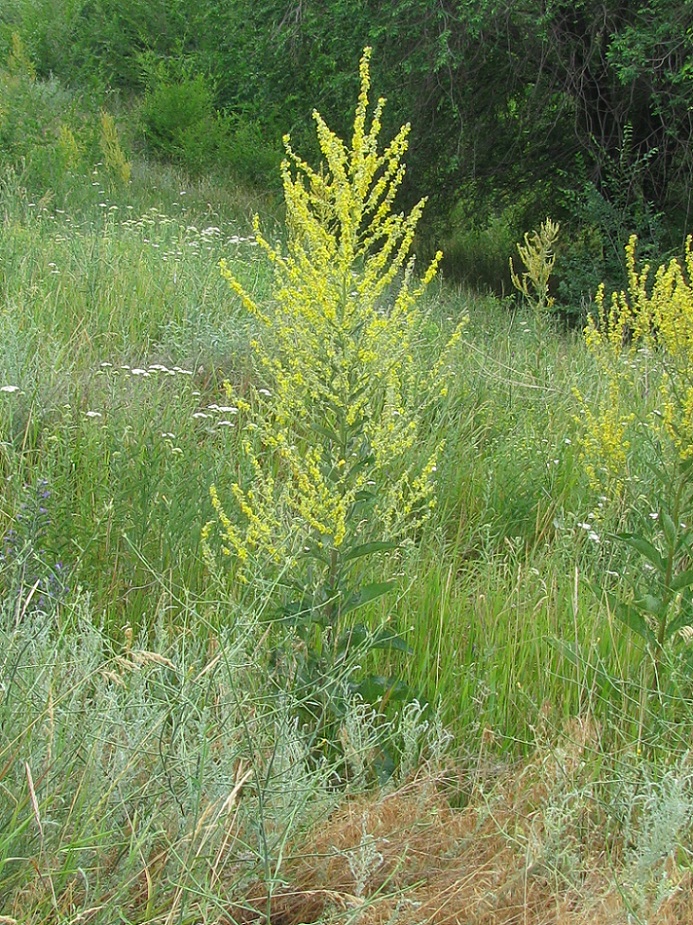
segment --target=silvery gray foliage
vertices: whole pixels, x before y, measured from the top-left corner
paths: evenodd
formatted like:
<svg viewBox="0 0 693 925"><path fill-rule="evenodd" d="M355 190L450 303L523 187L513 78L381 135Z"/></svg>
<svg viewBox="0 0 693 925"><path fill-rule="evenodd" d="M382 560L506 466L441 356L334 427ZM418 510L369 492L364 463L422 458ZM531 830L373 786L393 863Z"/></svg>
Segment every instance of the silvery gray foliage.
<svg viewBox="0 0 693 925"><path fill-rule="evenodd" d="M19 624L12 619L13 602L5 602L5 619L0 621L0 767L6 768L0 805L0 892L4 887L8 858L40 859L43 882L59 883L72 876L73 867L97 872L83 898L86 904L97 895L128 895L128 885L143 875L145 859L161 858L157 875L176 889L174 903L214 901L217 888L242 890L253 879L264 878L270 893L281 883L288 841L330 812L344 797L336 767L326 758L316 759L312 735L296 719L301 707L292 691L280 690L263 660L265 625L254 615L238 615L216 633L205 625L205 613L188 604L175 629L163 614L137 638L126 632L124 644L117 644L96 623L89 596L76 590L54 613L31 612ZM352 794L365 786L371 753L387 740L406 741L406 755L418 754L429 727L418 708L390 721L355 699L345 717L340 737L352 774L346 789ZM102 859L116 851L118 861L103 874Z"/></svg>
<svg viewBox="0 0 693 925"><path fill-rule="evenodd" d="M647 916L655 915L659 907L678 888L674 873L682 859L681 854L689 840L693 818L693 769L690 762L690 753L685 753L661 777L655 777L647 766L642 769L642 779L626 784L621 794L624 807L624 842L627 846L627 863L625 879L628 897L635 913ZM685 864L691 864L689 856ZM670 868L666 862L674 862Z"/></svg>

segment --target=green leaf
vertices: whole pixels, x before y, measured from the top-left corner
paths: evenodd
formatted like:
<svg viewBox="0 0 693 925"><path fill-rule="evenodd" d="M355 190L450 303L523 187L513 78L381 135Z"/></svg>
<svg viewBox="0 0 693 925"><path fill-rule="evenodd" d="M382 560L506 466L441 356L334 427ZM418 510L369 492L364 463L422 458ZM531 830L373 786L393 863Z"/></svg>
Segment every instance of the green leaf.
<svg viewBox="0 0 693 925"><path fill-rule="evenodd" d="M364 701L372 705L380 704L381 709L386 703L393 702L402 703L411 698L411 689L402 679L393 679L377 675L371 675L361 680L358 684L354 685L355 692L361 695Z"/></svg>
<svg viewBox="0 0 693 925"><path fill-rule="evenodd" d="M336 644L336 651L337 655L341 655L354 648L360 649L364 646L370 635L369 629L363 624L359 623L352 626L340 634Z"/></svg>
<svg viewBox="0 0 693 925"><path fill-rule="evenodd" d="M692 585L693 585L693 568L685 571L681 572L674 576L671 582L671 589L674 591L679 591Z"/></svg>
<svg viewBox="0 0 693 925"><path fill-rule="evenodd" d="M660 551L651 543L639 534L625 533L615 535L617 539L621 540L636 550L655 566L661 574L666 574L666 563Z"/></svg>
<svg viewBox="0 0 693 925"><path fill-rule="evenodd" d="M659 485L668 490L671 488L671 476L668 470L659 463L651 460L643 460L643 464Z"/></svg>
<svg viewBox="0 0 693 925"><path fill-rule="evenodd" d="M659 522L661 523L663 531L670 548L675 548L677 543L677 529L671 516L666 511L659 511Z"/></svg>
<svg viewBox="0 0 693 925"><path fill-rule="evenodd" d="M649 594L645 594L635 602L636 609L643 611L658 618L660 617L666 608L664 601L660 598Z"/></svg>
<svg viewBox="0 0 693 925"><path fill-rule="evenodd" d="M341 442L339 436L335 430L325 425L320 425L316 423L313 423L310 428L322 436L328 439L330 442L339 446Z"/></svg>
<svg viewBox="0 0 693 925"><path fill-rule="evenodd" d="M344 556L344 561L351 561L358 558L369 555L376 552L387 551L398 548L399 544L394 541L375 541L354 547Z"/></svg>
<svg viewBox="0 0 693 925"><path fill-rule="evenodd" d="M363 699L366 703L373 704L382 699L385 695L389 686L389 680L383 676L372 675L363 679L357 684L354 685L355 692L360 694Z"/></svg>
<svg viewBox="0 0 693 925"><path fill-rule="evenodd" d="M679 462L679 469L682 475L686 475L690 473L690 472L693 467L693 457L689 457Z"/></svg>
<svg viewBox="0 0 693 925"><path fill-rule="evenodd" d="M656 637L643 615L633 606L614 599L613 602L612 610L616 617L638 635L651 645L656 645Z"/></svg>
<svg viewBox="0 0 693 925"><path fill-rule="evenodd" d="M362 458L353 464L349 469L345 477L345 481L348 483L352 480L354 476L358 474L365 468L375 462L375 457L371 454Z"/></svg>
<svg viewBox="0 0 693 925"><path fill-rule="evenodd" d="M328 554L319 549L315 546L307 546L300 554L298 558L303 559L313 559L329 566L330 564L330 558Z"/></svg>
<svg viewBox="0 0 693 925"><path fill-rule="evenodd" d="M383 582L377 582L369 584L360 589L349 596L341 608L341 613L345 614L357 609L362 606L381 597L397 586L398 582L395 579Z"/></svg>
<svg viewBox="0 0 693 925"><path fill-rule="evenodd" d="M349 393L349 401L353 403L359 398L367 391L368 387L368 383L366 383L354 390ZM364 322L362 322L358 325L359 329L364 327ZM356 328L352 329L352 333L356 333Z"/></svg>
<svg viewBox="0 0 693 925"><path fill-rule="evenodd" d="M412 649L407 645L403 638L388 625L382 625L373 632L363 624L358 623L341 633L336 646L337 655L341 655L355 648L366 652L375 649L379 649L387 651L398 651L410 656L414 654Z"/></svg>
<svg viewBox="0 0 693 925"><path fill-rule="evenodd" d="M374 649L380 649L388 651L397 651L410 656L414 655L414 650L407 644L400 634L396 633L391 627L384 625L377 629L373 635L372 643L370 647Z"/></svg>
<svg viewBox="0 0 693 925"><path fill-rule="evenodd" d="M682 529L682 532L679 534L675 549L675 554L681 554L683 550L691 550L693 536L693 532L689 529Z"/></svg>

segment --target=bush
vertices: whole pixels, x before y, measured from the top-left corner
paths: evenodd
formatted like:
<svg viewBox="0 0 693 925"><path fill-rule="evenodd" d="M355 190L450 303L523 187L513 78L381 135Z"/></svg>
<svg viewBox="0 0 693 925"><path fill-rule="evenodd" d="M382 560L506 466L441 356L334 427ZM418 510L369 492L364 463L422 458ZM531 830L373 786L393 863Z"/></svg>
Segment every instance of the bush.
<svg viewBox="0 0 693 925"><path fill-rule="evenodd" d="M159 62L145 94L140 115L142 129L148 149L157 157L179 163L193 173L200 173L214 164L220 153L229 143L229 122L215 110L213 91L207 78L200 74L193 76L183 74L176 78L168 66Z"/></svg>
<svg viewBox="0 0 693 925"><path fill-rule="evenodd" d="M608 289L619 290L628 284L626 248L632 234L638 235L641 253L649 259L657 259L666 251L664 218L647 199L644 192L644 174L647 168L647 159L643 157L633 158L629 137L625 138L617 162L604 158L599 185L590 176L582 159L576 163L575 180L570 180L570 186L562 191L563 204L574 230L572 236L568 230L557 271L558 295L570 314L584 320L585 309L591 305L600 284L604 283Z"/></svg>
<svg viewBox="0 0 693 925"><path fill-rule="evenodd" d="M279 144L274 144L259 124L243 116L239 116L231 122L230 134L226 149L222 154L222 161L236 179L248 182L253 186L267 185L279 187L279 167L281 160L281 148Z"/></svg>

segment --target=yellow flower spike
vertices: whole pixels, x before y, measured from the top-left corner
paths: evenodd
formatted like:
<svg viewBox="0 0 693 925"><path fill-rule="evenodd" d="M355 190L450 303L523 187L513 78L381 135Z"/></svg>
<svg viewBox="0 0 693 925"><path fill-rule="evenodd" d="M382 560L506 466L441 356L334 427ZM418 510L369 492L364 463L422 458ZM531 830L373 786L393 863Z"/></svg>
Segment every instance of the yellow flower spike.
<svg viewBox="0 0 693 925"><path fill-rule="evenodd" d="M642 441L642 430L636 437L633 429L636 419L631 409L643 403L637 391L642 381L640 369L647 375L649 397L656 412L640 422L658 444L658 457L668 473L674 473L678 462L693 458L693 263L690 237L686 244L683 263L676 259L660 266L653 275L647 263L639 270L636 258L637 238L632 236L626 248L628 290L613 294L607 305L603 285L596 294L597 319L591 319L585 330L585 341L597 363L606 385L606 395L596 406L578 396L583 412L582 452L585 469L592 485L613 498L623 493L628 479L632 448Z"/></svg>
<svg viewBox="0 0 693 925"><path fill-rule="evenodd" d="M288 558L294 580L304 567L303 547L320 548L337 558L357 544L402 535L425 519L434 504L435 454L422 462L413 454L428 406L440 400L452 372L451 352L462 328L451 338L449 348L431 369L422 369L418 349L424 316L417 303L437 273L442 256L439 251L418 281L411 249L426 200L421 201L407 214L397 212L396 199L405 175L404 156L411 126L405 124L390 142L379 150L384 100L378 99L369 121L370 49L366 49L360 63L360 88L349 145L340 140L317 112L313 116L324 164L315 171L293 151L288 134L284 139L285 158L280 168L286 205L286 247L270 245L255 219L255 238L268 260L273 279L272 297L260 303L245 291L226 262L220 271L245 309L262 324L262 336L252 339L253 357L270 392L244 414L243 455L249 477L245 487L231 485L228 509L213 501L224 545L249 569L253 562L270 564Z"/></svg>

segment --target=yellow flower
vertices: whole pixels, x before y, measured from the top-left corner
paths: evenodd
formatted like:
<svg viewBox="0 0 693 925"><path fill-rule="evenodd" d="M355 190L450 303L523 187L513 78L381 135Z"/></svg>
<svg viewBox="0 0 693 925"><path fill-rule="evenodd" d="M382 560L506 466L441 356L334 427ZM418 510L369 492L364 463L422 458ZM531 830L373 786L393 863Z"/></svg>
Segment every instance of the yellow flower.
<svg viewBox="0 0 693 925"><path fill-rule="evenodd" d="M636 417L631 409L643 403L637 391L645 380L656 412L643 422L658 443L664 464L693 457L693 287L691 283L693 260L691 237L686 244L684 267L676 258L658 268L650 285L650 268L647 264L639 271L636 262L637 237L632 236L625 251L629 283L628 290L613 294L607 307L603 285L597 293L597 319L591 319L585 331L585 339L606 383L606 396L596 410L581 398L585 424L582 442L583 458L591 483L604 488L607 483L615 495L623 489L630 451L635 442L628 436ZM642 367L649 362L646 380Z"/></svg>
<svg viewBox="0 0 693 925"><path fill-rule="evenodd" d="M395 210L395 199L405 174L403 159L410 127L406 124L380 153L379 146L384 100L378 100L369 122L370 49L366 49L360 63L361 82L350 145L337 138L317 112L313 114L324 165L315 171L293 151L288 135L284 140L286 156L281 168L286 206L287 243L285 249L270 244L255 218L255 238L267 257L273 274L272 297L260 305L244 288L224 260L220 271L244 309L262 324L262 336L252 340L253 354L271 393L252 411L244 408L254 437L243 445L253 476L249 488L232 487L237 518L230 518L215 493L211 498L221 526L222 540L237 558L290 556L308 543L338 551L367 533L396 534L423 518L432 504L438 448L430 458L415 464L413 452L427 404L439 399L452 372L448 353L430 370L421 370L416 350L423 320L420 299L438 272L442 254L438 252L418 280L411 250L424 199L406 215ZM458 342L463 322L451 340L450 349Z"/></svg>

